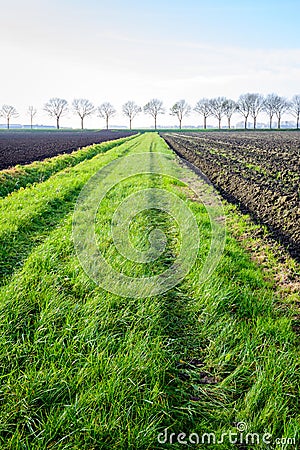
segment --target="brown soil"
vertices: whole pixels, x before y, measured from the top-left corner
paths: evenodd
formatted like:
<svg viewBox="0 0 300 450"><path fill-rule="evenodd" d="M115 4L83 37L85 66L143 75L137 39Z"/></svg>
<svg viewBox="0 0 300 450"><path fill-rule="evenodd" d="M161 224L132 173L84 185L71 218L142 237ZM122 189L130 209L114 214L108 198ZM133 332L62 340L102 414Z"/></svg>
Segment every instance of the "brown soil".
<svg viewBox="0 0 300 450"><path fill-rule="evenodd" d="M300 158L300 132L268 132L258 133L253 132L237 133L229 132L219 133L200 133L163 133L162 136L174 151L179 155L200 168L226 199L239 205L242 211L250 213L258 221L266 225L271 232L295 258L300 259L300 204L299 200Z"/></svg>

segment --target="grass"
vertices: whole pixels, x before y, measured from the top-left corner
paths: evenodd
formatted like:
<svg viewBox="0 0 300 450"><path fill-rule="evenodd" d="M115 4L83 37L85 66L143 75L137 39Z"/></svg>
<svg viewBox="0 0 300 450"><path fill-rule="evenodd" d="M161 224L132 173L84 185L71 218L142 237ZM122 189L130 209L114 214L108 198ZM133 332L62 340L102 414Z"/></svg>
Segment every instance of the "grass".
<svg viewBox="0 0 300 450"><path fill-rule="evenodd" d="M1 235L9 250L1 255L4 279L1 289L0 329L1 406L0 425L0 441L2 449L140 449L182 448L181 444L159 443L156 437L168 427L168 434L189 433L215 432L219 439L222 432L236 431L235 422L246 422L249 431L299 439L299 406L298 339L291 326L292 311L279 309L273 283L264 281L263 274L236 240L228 235L224 253L218 268L205 283L199 284L199 274L209 247L210 233L209 219L203 205L192 200L190 191L172 178L145 173L125 180L109 192L108 197L98 208L96 229L101 250L114 260L115 266L132 276L142 277L164 270L178 253L180 241L175 221L167 214L152 207L137 216L131 228L131 237L137 249L148 250L149 244L145 236L158 225L169 239L165 252L152 263L142 264L122 259L111 245L111 217L116 207L135 192L152 187L175 193L186 203L196 217L202 240L197 261L183 282L163 295L145 298L125 298L104 291L85 274L74 252L72 236L72 215L78 193L86 181L101 168L122 156L148 151L165 153L174 161L174 156L157 134L149 133L122 144L107 152L52 176L49 180L15 193L1 201L2 214ZM211 448L229 449L234 448L226 439L224 444L215 444ZM23 250L26 237L30 244ZM261 443L257 448L271 448Z"/></svg>
<svg viewBox="0 0 300 450"><path fill-rule="evenodd" d="M116 140L105 142L86 147L75 151L69 154L62 154L55 157L45 159L41 162L36 162L26 165L18 165L12 168L0 171L0 197L4 197L12 192L30 185L36 182L39 183L45 181L52 175L68 167L72 167L84 160L90 159L97 155L97 154L105 152L122 143L133 138L133 136L129 137Z"/></svg>
<svg viewBox="0 0 300 450"><path fill-rule="evenodd" d="M0 244L0 284L3 277L12 273L29 253L32 247L42 240L45 236L64 216L73 207L80 190L93 173L114 159L128 152L130 148L138 144L135 140L125 140L126 144L123 148L122 141L109 152L97 156L90 160L85 160L74 167L65 169L53 175L46 181L19 191L5 198L0 201Z"/></svg>

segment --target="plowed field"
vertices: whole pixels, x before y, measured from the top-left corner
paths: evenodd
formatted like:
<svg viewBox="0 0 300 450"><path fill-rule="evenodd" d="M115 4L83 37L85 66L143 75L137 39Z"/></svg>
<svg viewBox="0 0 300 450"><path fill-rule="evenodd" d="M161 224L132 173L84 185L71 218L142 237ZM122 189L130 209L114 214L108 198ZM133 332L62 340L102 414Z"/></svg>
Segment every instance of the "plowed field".
<svg viewBox="0 0 300 450"><path fill-rule="evenodd" d="M191 162L201 169L204 173L227 199L240 204L243 209L249 212L262 223L266 224L273 233L290 251L294 256L299 257L300 253L300 209L299 196L300 160L300 133L292 132L260 133L255 132L235 133L231 132L213 133L162 133L164 138L177 154Z"/></svg>

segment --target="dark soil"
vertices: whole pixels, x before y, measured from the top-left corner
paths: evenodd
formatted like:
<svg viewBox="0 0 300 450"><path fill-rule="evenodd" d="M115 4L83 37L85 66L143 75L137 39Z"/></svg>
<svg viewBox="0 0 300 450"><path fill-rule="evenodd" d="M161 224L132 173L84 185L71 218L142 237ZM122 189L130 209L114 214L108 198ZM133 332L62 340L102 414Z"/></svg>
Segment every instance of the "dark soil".
<svg viewBox="0 0 300 450"><path fill-rule="evenodd" d="M85 131L81 132L57 131L16 131L10 130L0 132L0 170L12 167L18 164L28 164L34 161L38 161L64 153L69 153L82 147L107 141L117 139L135 134L134 132L126 131L106 131L93 132Z"/></svg>
<svg viewBox="0 0 300 450"><path fill-rule="evenodd" d="M257 220L266 225L272 233L289 251L295 258L300 259L300 194L299 190L300 168L300 132L270 132L258 133L254 132L236 133L232 132L216 133L163 133L162 136L174 151L180 156L197 166L211 181L226 199L239 205L244 212L248 212Z"/></svg>

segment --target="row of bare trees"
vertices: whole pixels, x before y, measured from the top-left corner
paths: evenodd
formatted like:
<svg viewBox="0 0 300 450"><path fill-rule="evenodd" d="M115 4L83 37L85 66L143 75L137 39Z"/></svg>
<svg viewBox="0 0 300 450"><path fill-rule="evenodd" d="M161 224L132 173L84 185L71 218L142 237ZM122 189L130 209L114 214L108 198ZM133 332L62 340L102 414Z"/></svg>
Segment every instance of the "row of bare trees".
<svg viewBox="0 0 300 450"><path fill-rule="evenodd" d="M205 129L207 125L207 118L211 116L215 117L218 121L218 127L221 128L221 121L223 117L227 117L228 128L231 128L231 119L234 113L240 114L244 119L244 127L247 128L248 119L253 118L253 127L256 129L258 115L262 112L265 112L269 118L269 128L271 129L274 116L277 118L277 128L281 128L281 120L284 113L289 113L296 118L296 126L299 130L300 104L300 95L294 95L290 101L285 98L273 93L269 94L265 97L258 93L241 94L236 102L230 99L223 97L219 97L211 99L203 98L197 102L194 110L203 116Z"/></svg>
<svg viewBox="0 0 300 450"><path fill-rule="evenodd" d="M265 97L258 93L241 94L237 101L225 97L207 98L203 98L199 100L193 109L185 100L178 100L170 109L170 115L176 116L179 122L179 128L182 129L182 122L185 117L188 117L193 110L203 116L204 127L206 130L208 117L215 117L218 121L218 127L221 128L221 122L224 117L227 117L228 128L231 128L231 120L234 113L240 114L244 119L244 126L246 130L249 118L253 118L253 127L256 128L258 115L263 111L269 116L269 126L271 129L274 116L277 118L277 128L281 128L281 121L283 113L289 113L295 117L297 130L299 129L300 107L300 95L296 95L290 100L273 93L269 94ZM80 117L81 128L84 129L84 119L92 114L96 114L105 120L107 130L109 126L109 120L116 114L116 110L112 104L108 102L102 103L99 107L95 107L88 99L74 99L70 108L67 100L60 98L51 98L44 106L44 110L51 117L55 118L57 129L60 127L60 118L71 110ZM132 128L132 121L139 113L143 112L152 116L154 120L154 128L157 129L157 119L160 114L165 114L166 111L162 101L158 99L152 99L142 108L133 101L126 102L122 107L122 112L129 120L129 127ZM12 105L3 105L0 111L0 117L4 117L7 122L7 128L9 128L11 119L18 116L17 110ZM30 118L31 129L33 126L33 120L37 113L37 109L30 105L27 112Z"/></svg>
<svg viewBox="0 0 300 450"><path fill-rule="evenodd" d="M71 110L80 117L81 124L81 128L84 129L84 119L89 116L96 113L102 118L106 119L106 127L108 130L108 125L109 119L115 115L116 111L114 107L108 102L103 103L97 108L87 99L74 99L71 106ZM65 99L57 98L52 98L45 104L44 109L50 117L54 117L56 120L56 125L58 129L61 116L65 115L69 111L69 107L68 103Z"/></svg>
<svg viewBox="0 0 300 450"><path fill-rule="evenodd" d="M16 118L19 116L19 115L15 107L11 105L3 105L1 109L0 110L0 117L2 117L6 120L7 128L9 129L10 127L11 119ZM29 106L27 112L30 117L31 127L32 129L33 125L33 120L36 114L37 114L37 110L32 106Z"/></svg>

